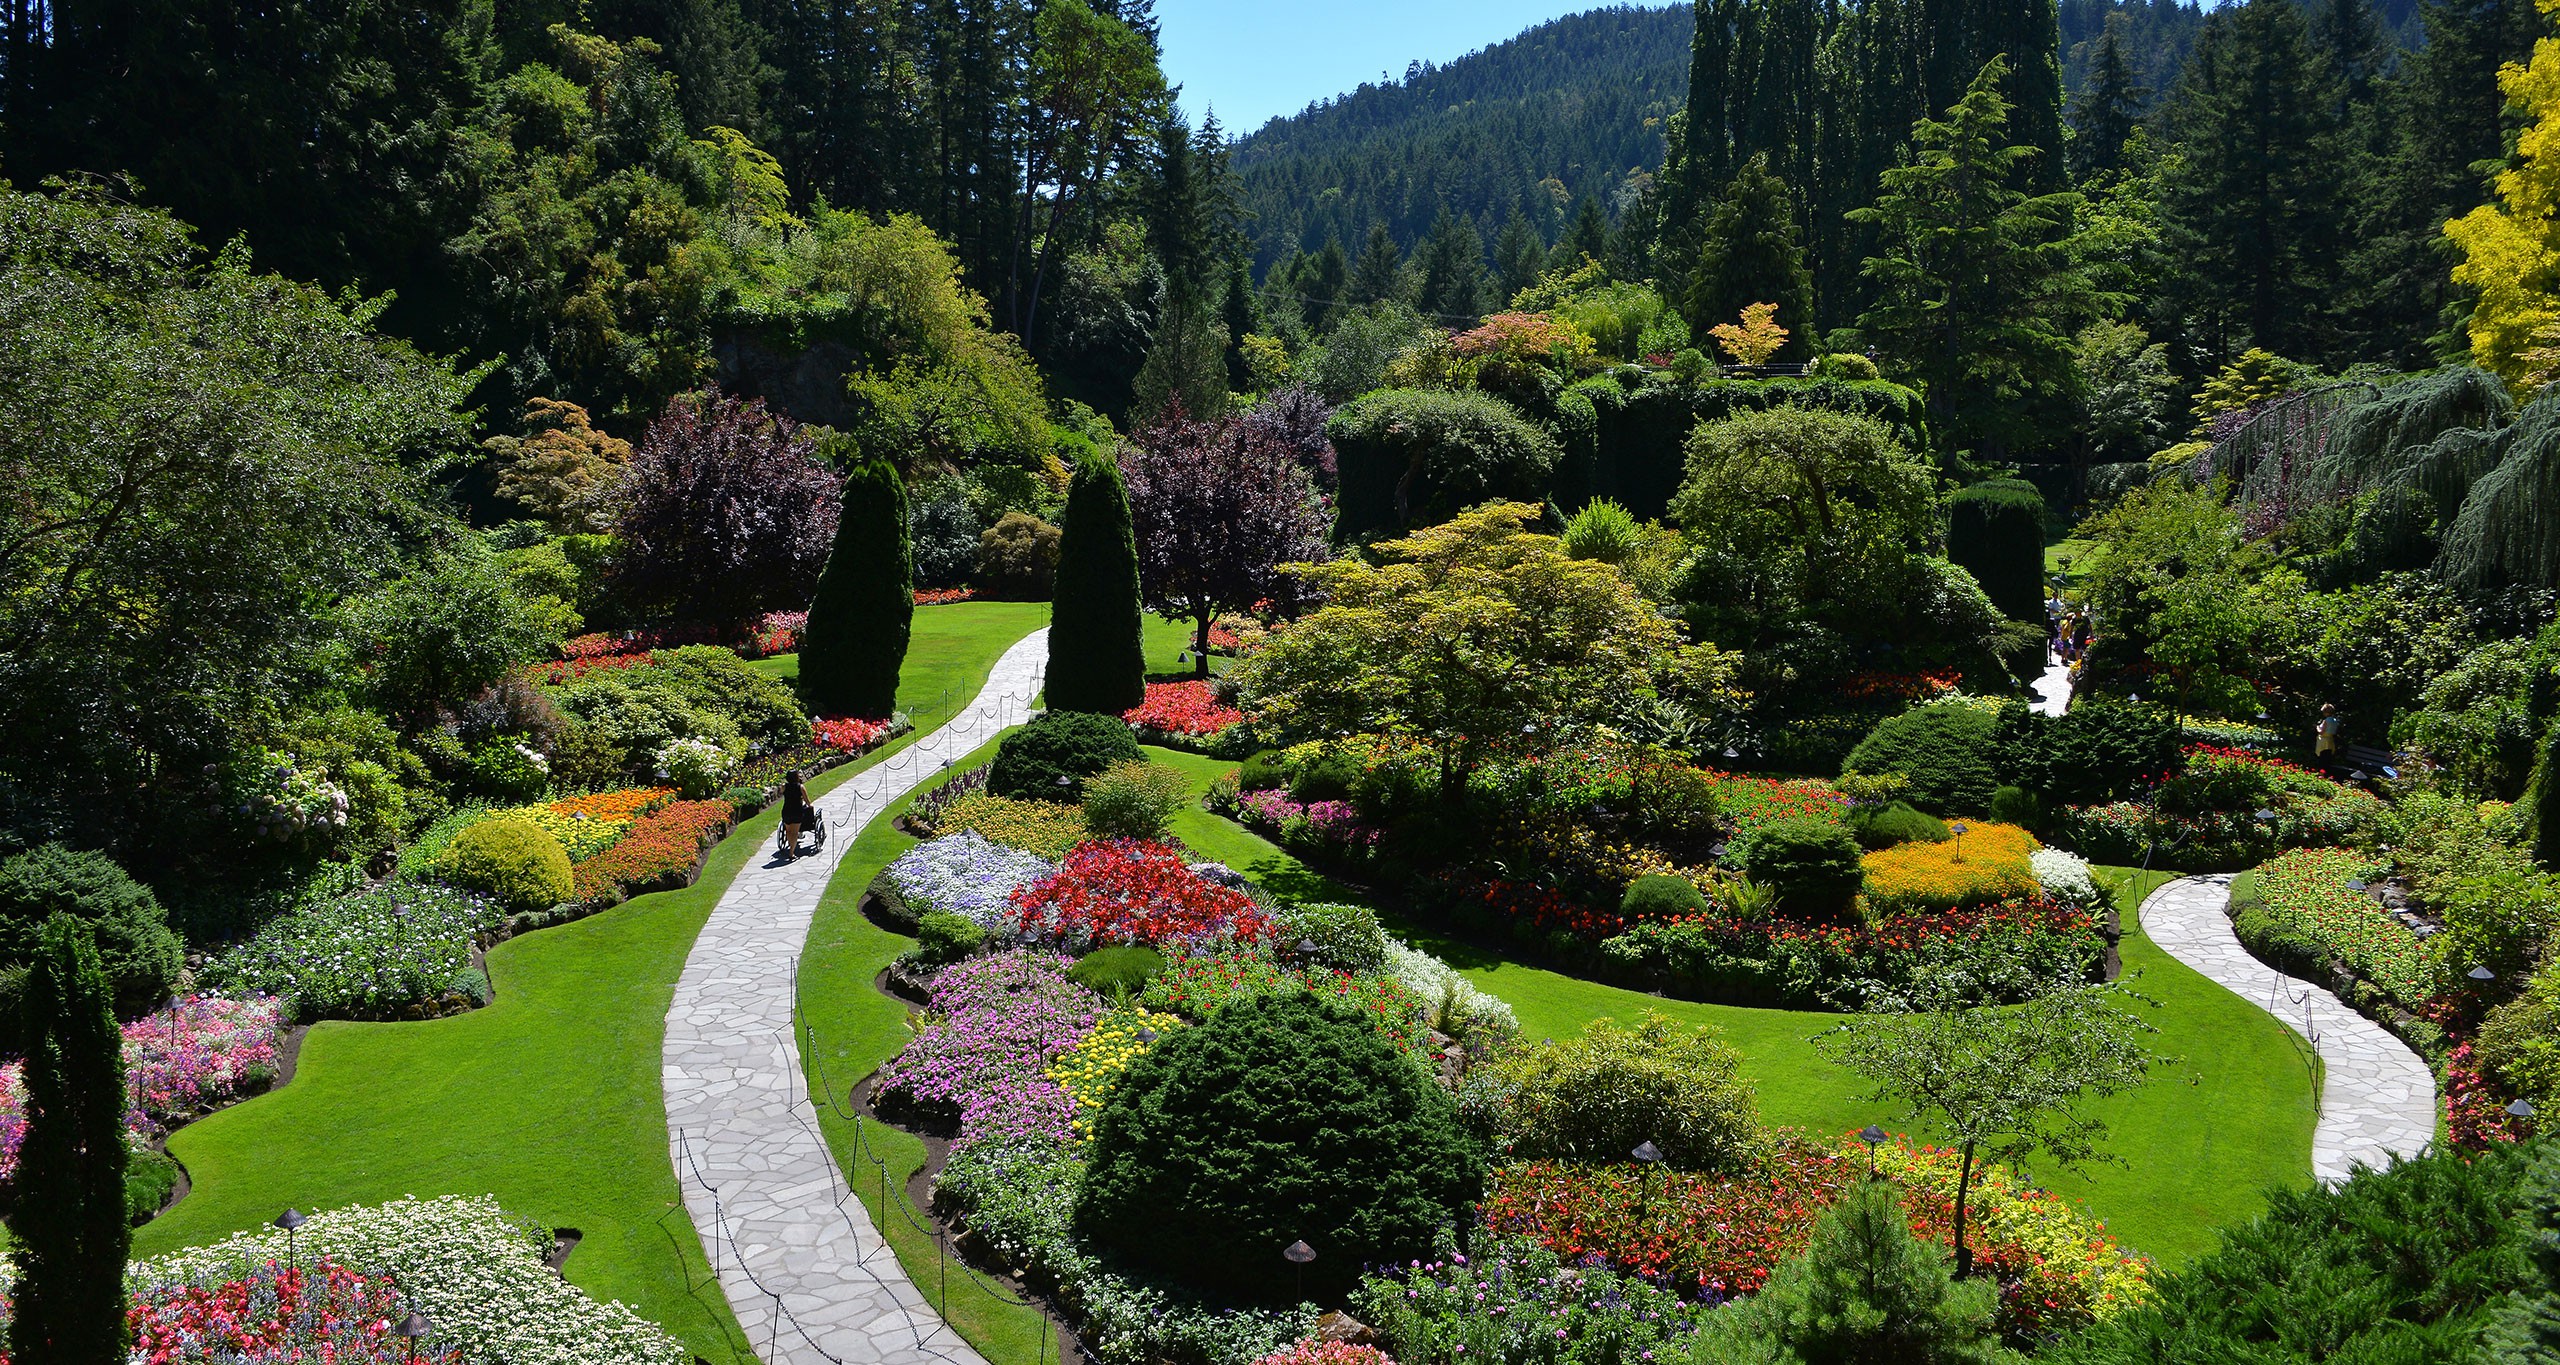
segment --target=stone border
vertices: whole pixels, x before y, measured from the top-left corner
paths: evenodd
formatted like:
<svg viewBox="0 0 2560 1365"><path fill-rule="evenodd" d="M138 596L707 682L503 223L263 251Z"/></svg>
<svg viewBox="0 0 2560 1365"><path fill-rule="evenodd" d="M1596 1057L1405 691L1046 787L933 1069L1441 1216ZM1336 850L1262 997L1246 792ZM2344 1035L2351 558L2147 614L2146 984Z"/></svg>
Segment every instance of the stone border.
<svg viewBox="0 0 2560 1365"><path fill-rule="evenodd" d="M2319 986L2284 974L2257 960L2240 944L2227 914L2229 873L2181 877L2158 888L2140 907L2140 925L2163 951L2233 993L2259 1006L2314 1045L2324 1069L2312 1155L2313 1174L2324 1183L2340 1183L2360 1167L2385 1168L2394 1157L2414 1157L2432 1145L2437 1130L2435 1077L2425 1062L2393 1035Z"/></svg>
<svg viewBox="0 0 2560 1365"><path fill-rule="evenodd" d="M944 726L814 801L833 831L823 852L787 861L765 848L755 850L708 917L687 959L667 1013L661 1076L673 1164L686 1207L725 1295L766 1365L985 1365L906 1276L825 1143L805 1083L796 1034L796 968L817 907L841 859L864 828L916 786L1029 715L1047 659L1045 627L1008 647L977 697Z"/></svg>

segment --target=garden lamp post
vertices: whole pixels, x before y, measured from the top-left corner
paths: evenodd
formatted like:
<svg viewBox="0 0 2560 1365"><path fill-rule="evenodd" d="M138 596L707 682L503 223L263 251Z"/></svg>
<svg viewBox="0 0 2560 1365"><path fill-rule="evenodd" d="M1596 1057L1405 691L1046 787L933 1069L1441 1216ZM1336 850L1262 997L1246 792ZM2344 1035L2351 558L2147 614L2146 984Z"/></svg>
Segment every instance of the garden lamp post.
<svg viewBox="0 0 2560 1365"><path fill-rule="evenodd" d="M395 1334L407 1341L407 1359L413 1362L417 1359L420 1340L430 1332L430 1322L422 1312L412 1310L394 1329Z"/></svg>
<svg viewBox="0 0 2560 1365"><path fill-rule="evenodd" d="M2495 980L2495 973L2483 965L2477 965L2467 973L2468 980L2485 985Z"/></svg>
<svg viewBox="0 0 2560 1365"><path fill-rule="evenodd" d="M286 1231L288 1235L288 1253L289 1267L298 1277L298 1261L297 1236L298 1228L309 1220L295 1208L289 1207L272 1222L274 1226Z"/></svg>
<svg viewBox="0 0 2560 1365"><path fill-rule="evenodd" d="M1870 1180L1876 1179L1876 1168L1877 1150L1888 1135L1879 1125L1869 1124L1856 1135L1868 1148L1870 1156Z"/></svg>
<svg viewBox="0 0 2560 1365"><path fill-rule="evenodd" d="M1320 946L1310 938L1302 938L1294 946L1294 950L1304 962L1312 962L1320 950Z"/></svg>
<svg viewBox="0 0 2560 1365"><path fill-rule="evenodd" d="M2528 1120L2534 1117L2536 1111L2528 1100L2520 1097L2506 1107L2505 1112L2511 1117L2521 1120Z"/></svg>
<svg viewBox="0 0 2560 1365"><path fill-rule="evenodd" d="M2270 809L2262 808L2254 812L2255 819L2261 823L2272 823L2275 818L2275 812Z"/></svg>
<svg viewBox="0 0 2560 1365"><path fill-rule="evenodd" d="M1283 1251L1283 1258L1296 1267L1298 1299L1304 1302L1303 1283L1304 1266L1317 1258L1314 1250L1304 1239L1295 1241Z"/></svg>
<svg viewBox="0 0 2560 1365"><path fill-rule="evenodd" d="M1653 1168L1662 1163L1665 1158L1657 1146L1648 1139L1640 1143L1631 1153L1632 1159L1640 1165L1640 1178L1639 1221L1643 1221L1649 1202L1649 1191Z"/></svg>

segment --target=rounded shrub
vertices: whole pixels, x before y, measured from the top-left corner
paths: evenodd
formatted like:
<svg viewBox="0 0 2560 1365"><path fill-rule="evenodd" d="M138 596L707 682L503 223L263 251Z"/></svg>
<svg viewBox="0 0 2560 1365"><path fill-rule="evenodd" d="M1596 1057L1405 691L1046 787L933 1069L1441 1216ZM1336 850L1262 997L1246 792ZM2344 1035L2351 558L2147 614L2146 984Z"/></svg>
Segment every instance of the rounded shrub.
<svg viewBox="0 0 2560 1365"><path fill-rule="evenodd" d="M1849 813L1846 824L1861 846L1867 849L1883 849L1910 842L1941 843L1952 836L1946 823L1899 800L1877 806L1859 806Z"/></svg>
<svg viewBox="0 0 2560 1365"><path fill-rule="evenodd" d="M1241 762L1237 775L1237 782L1239 791L1252 791L1285 788L1290 780L1288 766L1279 750L1263 749L1252 754Z"/></svg>
<svg viewBox="0 0 2560 1365"><path fill-rule="evenodd" d="M1121 945L1097 949L1079 958L1069 970L1068 977L1078 984L1107 998L1116 999L1133 997L1166 968L1167 960L1155 949L1140 945Z"/></svg>
<svg viewBox="0 0 2560 1365"><path fill-rule="evenodd" d="M2012 621L2045 621L2043 567L2045 502L2032 483L2014 479L1991 479L1961 489L1947 499L1947 559L1969 570L1996 607Z"/></svg>
<svg viewBox="0 0 2560 1365"><path fill-rule="evenodd" d="M917 956L928 965L939 966L958 961L974 952L988 937L987 930L966 916L940 911L923 914L917 925Z"/></svg>
<svg viewBox="0 0 2560 1365"><path fill-rule="evenodd" d="M1361 976L1383 971L1387 957L1387 938L1374 911L1364 906L1330 903L1308 903L1288 905L1275 912L1278 942L1284 945L1315 944L1312 956L1322 965Z"/></svg>
<svg viewBox="0 0 2560 1365"><path fill-rule="evenodd" d="M1460 1218L1481 1192L1486 1164L1449 1095L1354 1010L1295 991L1233 1000L1196 1027L1175 1032L1127 1069L1098 1119L1075 1213L1077 1230L1123 1261L1234 1299L1270 1303L1296 1299L1300 1285L1280 1257L1283 1248L1304 1239L1318 1254L1304 1269L1304 1293L1320 1301L1340 1298L1359 1282L1363 1267L1426 1256L1440 1227Z"/></svg>
<svg viewBox="0 0 2560 1365"><path fill-rule="evenodd" d="M1162 835L1173 814L1189 803L1189 781L1179 770L1142 760L1118 762L1085 781L1082 806L1087 833L1094 838L1155 839Z"/></svg>
<svg viewBox="0 0 2560 1365"><path fill-rule="evenodd" d="M2477 1058L2485 1072L2544 1112L2560 1112L2560 961L2540 970L2523 993L2489 1012L2478 1037Z"/></svg>
<svg viewBox="0 0 2560 1365"><path fill-rule="evenodd" d="M1708 1028L1685 1029L1663 1014L1650 1012L1630 1026L1596 1018L1579 1037L1514 1051L1493 1064L1501 1095L1495 1118L1515 1158L1563 1160L1605 1165L1622 1163L1641 1145L1650 1141L1674 1169L1733 1172L1746 1168L1765 1143L1755 1115L1753 1088L1741 1071L1742 1056Z"/></svg>
<svg viewBox="0 0 2560 1365"><path fill-rule="evenodd" d="M1049 710L1002 738L989 775L989 791L996 796L1053 801L1080 801L1085 781L1116 763L1138 761L1144 757L1127 724L1116 717L1086 712Z"/></svg>
<svg viewBox="0 0 2560 1365"><path fill-rule="evenodd" d="M1992 756L1997 714L1962 702L1940 702L1912 709L1881 722L1851 751L1843 765L1846 772L1862 774L1896 773L1908 779L1911 804L1941 816L1984 813L1999 783Z"/></svg>
<svg viewBox="0 0 2560 1365"><path fill-rule="evenodd" d="M1688 879L1673 874L1651 873L1637 878L1627 889L1622 898L1621 911L1630 920L1658 920L1705 912L1708 901Z"/></svg>
<svg viewBox="0 0 2560 1365"><path fill-rule="evenodd" d="M1288 783L1292 799L1304 803L1349 799L1362 774L1360 764L1348 754L1325 754L1302 765Z"/></svg>
<svg viewBox="0 0 2560 1365"><path fill-rule="evenodd" d="M1781 909L1793 915L1820 918L1844 917L1851 909L1864 879L1859 842L1846 827L1831 820L1816 816L1795 816L1773 821L1750 838L1741 857L1749 880L1768 889Z"/></svg>
<svg viewBox="0 0 2560 1365"><path fill-rule="evenodd" d="M486 895L513 913L541 910L568 901L573 893L573 874L565 851L554 836L527 820L499 817L474 824L457 836L439 861L438 875L453 886Z"/></svg>
<svg viewBox="0 0 2560 1365"><path fill-rule="evenodd" d="M19 1031L19 988L38 953L42 926L56 912L72 914L88 925L119 1012L138 1015L157 1006L175 983L182 964L182 948L154 894L106 856L48 844L0 860L0 1008L0 1037L14 1039Z"/></svg>
<svg viewBox="0 0 2560 1365"><path fill-rule="evenodd" d="M976 580L982 595L999 600L1047 601L1052 595L1060 542L1060 529L1026 513L1013 510L980 534L975 555Z"/></svg>

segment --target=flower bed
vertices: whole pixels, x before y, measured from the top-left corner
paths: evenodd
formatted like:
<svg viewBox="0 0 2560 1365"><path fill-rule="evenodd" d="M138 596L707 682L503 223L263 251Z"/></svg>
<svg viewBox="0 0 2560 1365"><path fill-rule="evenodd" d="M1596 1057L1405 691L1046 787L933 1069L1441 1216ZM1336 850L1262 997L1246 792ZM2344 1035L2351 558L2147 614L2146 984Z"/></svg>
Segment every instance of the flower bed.
<svg viewBox="0 0 2560 1365"><path fill-rule="evenodd" d="M1426 1001L1393 975L1360 976L1333 969L1284 966L1258 953L1223 953L1174 961L1148 984L1140 999L1148 1008L1166 1010L1187 1020L1200 1020L1235 999L1283 990L1306 989L1324 998L1350 1004L1366 1015L1382 1035L1406 1052L1422 1056L1430 1050L1424 1018Z"/></svg>
<svg viewBox="0 0 2560 1365"><path fill-rule="evenodd" d="M988 930L1009 928L1013 919L1012 893L1054 871L1055 865L1044 858L1000 846L975 833L964 832L938 837L907 850L884 869L880 877L899 900L909 923L935 911L963 915Z"/></svg>
<svg viewBox="0 0 2560 1365"><path fill-rule="evenodd" d="M607 906L637 894L689 884L698 871L705 850L730 828L734 812L730 802L717 800L675 801L636 821L628 833L610 849L573 867L573 898L582 905Z"/></svg>
<svg viewBox="0 0 2560 1365"><path fill-rule="evenodd" d="M1302 850L1314 848L1340 856L1357 857L1374 851L1384 832L1364 821L1350 801L1330 800L1302 803L1290 800L1285 791L1277 788L1238 793L1232 809L1238 822L1265 833L1285 847Z"/></svg>
<svg viewBox="0 0 2560 1365"><path fill-rule="evenodd" d="M1787 1008L1857 1009L1935 971L1960 968L1993 998L2012 998L2055 976L2091 976L2103 962L2106 940L2089 909L2028 895L1985 906L1892 914L1873 924L1816 923L1784 917L1742 920L1721 911L1635 925L1599 945L1601 961L1643 988L1670 987L1695 998Z"/></svg>
<svg viewBox="0 0 2560 1365"><path fill-rule="evenodd" d="M1122 714L1144 742L1157 743L1167 740L1207 741L1244 720L1241 711L1217 701L1214 684L1206 679L1146 684L1144 702Z"/></svg>
<svg viewBox="0 0 2560 1365"><path fill-rule="evenodd" d="M2281 936L2310 942L2406 1010L2420 1009L2434 993L2432 973L2422 940L2380 906L2370 894L2345 884L2379 876L2383 868L2363 855L2342 849L2312 849L2287 852L2262 865L2256 872L2256 903L2264 908L2264 924ZM2237 906L2234 915L2249 919L2253 931L2261 921ZM2262 932L2243 933L2244 942L2266 939Z"/></svg>
<svg viewBox="0 0 2560 1365"><path fill-rule="evenodd" d="M751 633L753 650L749 657L766 657L795 652L805 631L808 613L804 611L765 613Z"/></svg>
<svg viewBox="0 0 2560 1365"><path fill-rule="evenodd" d="M1223 942L1253 943L1272 936L1272 922L1245 893L1207 881L1189 870L1182 853L1167 845L1147 841L1113 839L1084 842L1068 853L1057 870L1014 893L1015 928L1029 939L1058 943L1078 952L1105 945L1140 944L1163 946L1178 954L1201 951Z"/></svg>
<svg viewBox="0 0 2560 1365"><path fill-rule="evenodd" d="M975 600L977 592L970 588L953 588L951 589L918 590L913 593L914 604L918 606L942 605Z"/></svg>
<svg viewBox="0 0 2560 1365"><path fill-rule="evenodd" d="M237 1278L215 1284L158 1284L136 1288L127 1317L134 1358L155 1365L251 1365L266 1362L326 1361L346 1365L401 1365L411 1359L457 1365L466 1358L460 1348L430 1337L413 1345L393 1330L411 1309L412 1297L389 1276L361 1272L331 1260L315 1258L298 1265L264 1264Z"/></svg>
<svg viewBox="0 0 2560 1365"><path fill-rule="evenodd" d="M1469 1255L1382 1268L1365 1279L1352 1306L1360 1320L1374 1325L1388 1351L1419 1365L1675 1365L1694 1356L1692 1336L1713 1307L1587 1260L1569 1260L1532 1242L1508 1240Z"/></svg>
<svg viewBox="0 0 2560 1365"><path fill-rule="evenodd" d="M230 999L189 996L167 1010L122 1026L122 1051L127 1072L128 1106L125 1123L131 1141L145 1143L186 1120L265 1089L277 1076L283 1029L283 1002L272 998ZM13 1179L27 1123L22 1061L0 1064L0 1185Z"/></svg>
<svg viewBox="0 0 2560 1365"><path fill-rule="evenodd" d="M1186 1025L1182 1017L1138 1008L1117 1009L1102 1018L1084 1038L1044 1071L1044 1075L1070 1097L1076 1109L1071 1125L1078 1142L1091 1141L1094 1124L1122 1073L1164 1034Z"/></svg>
<svg viewBox="0 0 2560 1365"><path fill-rule="evenodd" d="M1863 855L1864 891L1873 912L1886 915L1926 910L1942 911L2034 895L2040 890L2029 860L2038 843L2028 831L2008 824L1972 823L1942 842L1913 841Z"/></svg>
<svg viewBox="0 0 2560 1365"><path fill-rule="evenodd" d="M1734 845L1776 820L1807 815L1838 819L1849 808L1848 798L1821 781L1810 780L1787 780L1712 773L1718 809L1734 823Z"/></svg>
<svg viewBox="0 0 2560 1365"><path fill-rule="evenodd" d="M873 720L846 717L814 719L812 723L813 740L818 745L848 754L861 752L895 732L898 727L897 719Z"/></svg>
<svg viewBox="0 0 2560 1365"><path fill-rule="evenodd" d="M2029 1188L2011 1169L1977 1161L1968 1198L1968 1233L1980 1266L2001 1285L2001 1325L2015 1339L2032 1339L2102 1321L2146 1301L2151 1295L2152 1264L2106 1236L2104 1223L2087 1219L2057 1194ZM1945 1246L1953 1246L1953 1204L1961 1168L1961 1153L1948 1148L1915 1144L1898 1137L1876 1149L1877 1171L1904 1185L1904 1208L1916 1232ZM1856 1151L1861 1145L1853 1134L1842 1140L1843 1151Z"/></svg>
<svg viewBox="0 0 2560 1365"><path fill-rule="evenodd" d="M594 857L616 844L642 816L676 797L675 789L664 787L633 788L572 798L561 801L488 811L484 819L515 818L534 825L555 837L573 862Z"/></svg>
<svg viewBox="0 0 2560 1365"><path fill-rule="evenodd" d="M1053 861L1062 858L1085 837L1085 825L1080 807L1059 803L998 797L979 789L968 791L929 811L912 808L910 816L940 836L971 832L990 841Z"/></svg>
<svg viewBox="0 0 2560 1365"><path fill-rule="evenodd" d="M1037 1141L1061 1145L1076 1142L1077 1101L1048 1071L1092 1032L1106 1011L1098 996L1067 978L1068 959L1040 952L1012 951L971 958L946 968L935 977L929 999L931 1020L881 1072L876 1097L891 1111L907 1108L958 1121L954 1153L975 1143Z"/></svg>
<svg viewBox="0 0 2560 1365"><path fill-rule="evenodd" d="M526 1365L530 1362L575 1361L583 1365L685 1365L691 1356L682 1344L618 1303L598 1302L571 1285L544 1263L552 1242L550 1231L511 1219L488 1197L448 1196L431 1200L409 1199L313 1214L294 1234L292 1251L304 1265L326 1260L393 1281L434 1326L430 1343L462 1365ZM134 1265L130 1283L209 1286L228 1284L244 1267L282 1263L288 1255L287 1235L278 1229L262 1229Z"/></svg>
<svg viewBox="0 0 2560 1365"><path fill-rule="evenodd" d="M470 958L475 940L497 929L504 916L492 901L444 886L395 882L293 911L266 924L255 936L218 956L199 972L199 983L211 993L282 997L291 1018L304 1022L325 1018L380 1020L429 1017L486 1001L489 986Z"/></svg>

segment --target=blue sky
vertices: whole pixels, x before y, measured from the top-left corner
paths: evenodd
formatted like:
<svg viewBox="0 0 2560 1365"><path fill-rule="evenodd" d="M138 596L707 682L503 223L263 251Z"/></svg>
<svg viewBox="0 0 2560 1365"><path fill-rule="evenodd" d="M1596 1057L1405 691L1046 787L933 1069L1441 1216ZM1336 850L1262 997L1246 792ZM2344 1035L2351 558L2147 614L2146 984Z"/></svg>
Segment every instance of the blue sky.
<svg viewBox="0 0 2560 1365"><path fill-rule="evenodd" d="M1386 74L1399 79L1412 59L1443 62L1510 37L1544 20L1597 7L1604 0L1157 0L1167 78L1183 87L1180 103L1195 121L1212 106L1230 134L1249 132L1267 121Z"/></svg>

